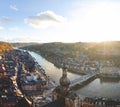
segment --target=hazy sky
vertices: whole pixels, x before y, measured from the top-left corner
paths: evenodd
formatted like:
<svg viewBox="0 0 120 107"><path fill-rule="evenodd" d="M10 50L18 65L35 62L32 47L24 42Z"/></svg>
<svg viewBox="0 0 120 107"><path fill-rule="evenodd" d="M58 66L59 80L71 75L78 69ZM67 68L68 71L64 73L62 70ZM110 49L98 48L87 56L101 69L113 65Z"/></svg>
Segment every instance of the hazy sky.
<svg viewBox="0 0 120 107"><path fill-rule="evenodd" d="M0 41L5 41L22 42L20 41L29 42L74 42L85 41L89 42L93 41L120 40L120 0L0 0Z"/></svg>

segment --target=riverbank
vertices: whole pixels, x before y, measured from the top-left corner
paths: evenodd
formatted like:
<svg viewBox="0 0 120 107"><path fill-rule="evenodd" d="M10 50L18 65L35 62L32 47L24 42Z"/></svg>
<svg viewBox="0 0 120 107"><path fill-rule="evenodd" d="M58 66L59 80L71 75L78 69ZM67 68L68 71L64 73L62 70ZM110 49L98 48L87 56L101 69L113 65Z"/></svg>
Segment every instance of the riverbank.
<svg viewBox="0 0 120 107"><path fill-rule="evenodd" d="M85 75L90 74L96 72L94 73L99 72L96 76L100 78L108 78L109 80L109 78L114 80L115 79L120 79L120 73L113 73L115 72L111 73L113 72L109 73L104 73L99 70L101 69L99 69L95 71L90 71L86 70L88 71L82 69L81 71L81 67L77 66L77 67L75 66L80 64L76 63L76 65L72 65L72 67L70 67L69 62L65 61L65 63L64 60L60 60L60 57L55 57L57 58L51 57L47 56L49 55L43 54L42 53L37 51L37 53L35 50L36 53L41 55L47 60L54 64L56 67L61 68L62 68L63 64L64 63L66 64L68 71L69 72L81 75Z"/></svg>
<svg viewBox="0 0 120 107"><path fill-rule="evenodd" d="M96 97L94 96L100 97L104 97L111 98L115 99L118 98L120 99L119 95L120 91L119 92L120 82L118 77L118 79L114 78L115 79L107 78L100 78L97 76L94 78L93 78L85 83L80 85L78 85L74 88L74 92L75 91L79 94L84 96L85 95L91 97ZM45 70L47 75L49 75L57 84L58 86L59 82L59 78L60 78L62 74L62 70L53 65L52 63L48 61L40 55L34 52L31 52L31 55L35 57L35 58L41 65ZM78 79L86 75L79 75L69 72L68 73L68 77L71 81L71 82L75 80L76 79Z"/></svg>
<svg viewBox="0 0 120 107"><path fill-rule="evenodd" d="M73 74L85 75L90 72L85 71L85 72L79 70L75 70L74 67L70 69L69 67L68 69L67 63L65 63L63 59L61 59L58 57L57 57L54 59L53 57L49 57L45 54L40 53L42 52L36 51L32 51L40 55L53 64L55 64L53 65L60 69L61 68L63 67L63 63L67 65L66 66L68 70L68 72L75 73Z"/></svg>
<svg viewBox="0 0 120 107"><path fill-rule="evenodd" d="M34 59L35 62L35 65L37 68L40 68L40 72L43 73L43 74L46 73L47 74L47 73L50 73L51 71L52 75L54 75L54 77L50 75L50 78L47 79L50 79L51 82L49 82L50 84L48 85L53 86L52 84L54 83L54 81L56 81L56 78L59 80L59 78L61 77L62 74L60 73L61 72L61 69L58 69L56 67L54 67L54 65L53 64L45 60L45 59L44 59L40 55L36 54L37 53L31 52L29 54L31 54L30 57L32 57L32 59ZM39 92L36 92L37 93L37 95L34 94L34 92L33 93L29 93L32 94L32 96L34 97L33 99L34 99L35 104L37 104L39 106L38 102L41 102L44 101L44 100L47 101L46 103L50 102L50 100L47 100L51 98L50 94L52 92L52 88L56 87L55 85L54 87L49 87L50 89L46 89L42 95L38 95L38 94L41 94ZM75 79L78 78L78 75L72 74L71 73L68 73L69 78L70 77L70 80L73 80ZM24 55L19 54L22 57L23 60L20 61L20 62L23 61L23 60L28 61L27 63L29 65L29 60L28 60L29 58L27 59L24 57ZM19 74L18 76L20 76L20 74L19 74L22 71L19 69L20 72L15 74ZM12 54L9 54L11 55L14 56L14 57L12 57L13 59L16 56ZM18 60L19 58L16 57L16 60ZM85 85L79 89L83 88L83 87L85 87ZM17 64L18 67L20 67L20 66L18 66L19 64ZM25 56L28 55L27 53ZM91 96L88 95L90 98ZM26 67L25 68L27 69L27 68L29 68L29 67L26 68ZM44 70L41 69L44 68ZM58 74L56 75L56 73ZM54 77L56 77L55 79ZM53 79L55 80L53 81ZM88 85L87 83L86 85ZM79 93L81 95L81 93ZM43 66L43 65L45 65ZM73 77L75 77L73 78ZM92 80L91 81L92 82ZM120 89L118 88L118 89ZM115 91L115 92L117 92ZM13 52L14 53L14 52ZM18 56L18 55L17 56ZM30 58L31 59L31 58ZM18 62L19 62L19 61ZM30 61L31 62L31 61ZM25 63L24 64L25 64ZM33 64L32 64L33 65ZM27 65L26 65L27 66ZM34 68L34 67L33 68ZM55 68L55 69L54 69ZM24 69L23 69L24 70ZM30 69L31 70L31 69ZM38 70L38 69L37 69ZM70 75L69 75L70 74ZM74 76L73 75L74 75ZM80 77L79 77L80 78ZM90 81L90 80L89 80ZM52 83L51 82L52 82ZM19 85L18 85L19 86ZM114 90L114 89L113 89ZM45 98L45 99L44 99Z"/></svg>
<svg viewBox="0 0 120 107"><path fill-rule="evenodd" d="M112 52L110 51L112 51L110 47L106 47L106 50L111 52L107 53L109 54L104 54L104 51L102 47L100 47L104 44L100 43L101 44L93 43L47 43L39 45L35 45L24 47L22 48L36 52L41 55L46 59L51 62L56 66L59 68L61 68L64 63L66 65L69 72L72 72L78 74L87 74L96 72L100 72L101 76L108 77L118 78L120 77L120 73L119 68L120 70L119 63L119 57L120 59L118 52L119 48L117 48L118 44L116 45L114 45L118 42L114 42L115 44L111 46L115 48L116 49Z"/></svg>
<svg viewBox="0 0 120 107"><path fill-rule="evenodd" d="M119 96L115 97L115 96L113 97L105 96L105 94L104 95L103 97L100 93L99 95L99 91L98 89L99 85L96 84L98 83L92 85L93 90L92 88L92 92L91 91L90 89L90 91L88 90L93 95L82 94L80 91L80 93L78 92L76 93L80 95L81 101L83 101L82 103L84 104L86 102L85 100L84 102L85 98L87 98L90 100L85 104L92 103L97 103L95 104L103 102L105 104L110 104L110 101L113 101L115 105L116 101L116 99L120 99ZM44 66L45 70L47 67L46 74L47 72L50 73L50 72L53 74L49 75L54 78L55 82L57 80L53 77L55 76L55 77L60 78L61 76L61 74L58 74L62 71L60 69L59 71L55 69L57 68L55 67L53 68L54 65L51 63L45 60L44 58L37 54L33 52L31 52L32 56L34 56L37 60L39 62L43 65L41 66ZM97 76L93 78L91 78L87 81L86 81L81 84L77 85L74 87L73 88L74 91L77 91L85 87L90 84L95 80L98 78ZM110 92L109 89L111 90L111 89L108 85L113 86L111 85L113 84L109 85L111 84L109 83L110 81L108 82L109 84L107 85L104 85L106 83L106 79L104 84L104 79L102 79L100 83L101 83L105 86L105 88L107 87L108 87L110 88L106 90L108 91L104 93L107 93ZM104 87L102 87L102 89L99 90L102 91L103 89L103 92L107 89L104 89ZM118 93L117 95L120 93L116 91L114 91ZM118 79L118 84L119 85L119 80ZM118 86L118 91L119 89L119 87L120 86ZM115 88L113 88L113 92L114 90ZM112 79L111 82L113 83ZM110 98L113 100L108 99ZM80 78L79 76L78 80ZM84 89L85 91L86 89L86 88ZM96 94L96 91L98 93ZM88 89L90 88L87 88L87 90ZM57 72L57 76L56 74ZM50 75L52 75L54 76L52 76ZM116 84L116 80L115 83ZM114 86L116 87L116 85ZM87 93L89 92L85 92ZM95 92L94 94L93 92ZM112 92L111 94L113 94ZM103 100L104 98L104 102ZM50 70L51 69L53 70ZM69 75L68 76L69 78ZM71 78L70 79L71 81ZM96 101L93 101L94 100Z"/></svg>

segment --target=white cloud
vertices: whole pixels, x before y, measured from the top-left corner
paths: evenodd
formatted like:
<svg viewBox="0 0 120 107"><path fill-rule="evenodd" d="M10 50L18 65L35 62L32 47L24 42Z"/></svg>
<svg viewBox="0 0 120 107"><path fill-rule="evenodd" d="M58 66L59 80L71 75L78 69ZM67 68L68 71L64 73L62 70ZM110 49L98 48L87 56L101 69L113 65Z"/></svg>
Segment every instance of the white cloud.
<svg viewBox="0 0 120 107"><path fill-rule="evenodd" d="M1 41L10 42L32 42L33 40L34 39L25 35L20 35L16 37L12 36L6 37L6 35L5 35L1 37L0 35L0 39Z"/></svg>
<svg viewBox="0 0 120 107"><path fill-rule="evenodd" d="M39 13L35 16L31 16L23 21L26 21L24 22L34 27L35 28L47 28L47 27L56 25L61 23L65 21L66 19L62 16L58 15L51 11L46 11Z"/></svg>
<svg viewBox="0 0 120 107"><path fill-rule="evenodd" d="M11 22L11 19L9 17L3 16L1 19L2 22L5 23Z"/></svg>
<svg viewBox="0 0 120 107"><path fill-rule="evenodd" d="M10 41L6 41L9 39L4 35L1 36L0 34L0 41L8 42Z"/></svg>
<svg viewBox="0 0 120 107"><path fill-rule="evenodd" d="M23 41L37 41L48 42L55 41L70 42L85 41L89 42L91 41L95 41L114 40L120 40L120 29L119 31L120 25L120 2L115 2L112 0L75 0L77 1L72 1L74 2L72 6L69 10L65 17L67 17L67 21L65 21L66 19L62 16L58 15L53 12L49 11L42 12L34 16L29 17L24 20L27 24L32 26L31 28L23 29L23 31L16 34L16 36L23 35L24 35L22 38L22 36L18 38L12 39L10 40ZM46 28L47 26L47 29L32 29L32 27L37 28ZM53 26L55 25L59 25L60 22L60 26ZM27 36L26 35L29 35L29 37Z"/></svg>
<svg viewBox="0 0 120 107"><path fill-rule="evenodd" d="M9 28L10 31L18 31L19 28L16 26L14 27Z"/></svg>
<svg viewBox="0 0 120 107"><path fill-rule="evenodd" d="M17 9L16 5L10 5L10 9L17 11L18 11L18 7Z"/></svg>
<svg viewBox="0 0 120 107"><path fill-rule="evenodd" d="M4 29L1 25L0 28L0 30L3 30Z"/></svg>
<svg viewBox="0 0 120 107"><path fill-rule="evenodd" d="M19 37L14 38L10 38L9 41L12 42L27 42L25 43L34 42L39 42L39 40L35 40L29 36L25 35L19 35Z"/></svg>
<svg viewBox="0 0 120 107"><path fill-rule="evenodd" d="M70 8L72 9L68 11L70 12L68 15L67 19L68 19L66 23L63 23L63 25L59 27L47 29L44 33L42 30L42 34L40 31L40 35L44 35L45 36L40 38L47 41L57 41L70 42L85 41L89 42L92 41L101 42L99 41L114 40L120 40L120 29L119 31L120 25L120 2L114 2L106 0L98 1L99 0L94 0L88 1L90 0L85 0L81 3L79 0L78 2L74 4L73 8Z"/></svg>
<svg viewBox="0 0 120 107"><path fill-rule="evenodd" d="M120 3L108 2L108 0L106 1L104 1L100 3L101 2L96 3L91 7L86 7L87 11L87 12L83 18L82 17L80 22L79 20L79 24L82 24L82 26L78 25L80 26L82 30L82 34L86 36L90 41L94 40L99 41L106 40L110 40L119 39L120 32L119 27L120 29ZM94 38L91 38L92 36ZM90 35L91 37L89 37Z"/></svg>
<svg viewBox="0 0 120 107"><path fill-rule="evenodd" d="M119 31L120 25L120 2L115 2L107 0L102 1L98 0L93 0L91 1L85 0L81 2L77 2L75 5L76 8L74 8L70 11L68 21L68 23L64 24L64 25L59 31L57 28L56 32L54 29L52 32L53 34L59 36L56 38L57 37L53 37L51 38L55 38L58 40L57 38L59 38L59 40L71 42L80 41L98 41L96 42L107 40L120 40L120 29Z"/></svg>

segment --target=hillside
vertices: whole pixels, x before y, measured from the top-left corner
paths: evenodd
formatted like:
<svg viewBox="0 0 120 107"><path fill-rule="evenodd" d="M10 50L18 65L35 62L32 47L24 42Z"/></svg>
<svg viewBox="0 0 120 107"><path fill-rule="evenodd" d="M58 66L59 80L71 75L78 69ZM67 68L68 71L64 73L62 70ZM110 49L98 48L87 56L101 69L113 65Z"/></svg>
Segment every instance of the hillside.
<svg viewBox="0 0 120 107"><path fill-rule="evenodd" d="M41 54L45 54L49 55L54 54L53 57L55 54L64 56L69 57L75 58L79 56L81 54L88 55L91 60L100 59L103 57L104 58L116 56L119 56L120 50L120 42L115 41L113 42L109 42L93 43L80 43L82 42L76 43L59 43L61 42L52 43L40 44L28 46L27 46L23 48L29 49L33 51L40 51Z"/></svg>
<svg viewBox="0 0 120 107"><path fill-rule="evenodd" d="M10 50L13 49L11 44L4 42L0 42L0 53L6 50Z"/></svg>
<svg viewBox="0 0 120 107"><path fill-rule="evenodd" d="M34 42L28 43L21 43L17 42L19 43L11 43L13 47L18 47L16 48L24 47L37 44L39 43L32 43Z"/></svg>
<svg viewBox="0 0 120 107"><path fill-rule="evenodd" d="M62 43L58 42L54 43L49 43L33 45L25 47L22 48L29 50L34 51L40 54L45 58L54 64L59 67L61 67L63 63L64 63L69 66L69 70L74 71L80 71L78 72L84 71L84 73L87 73L87 71L91 71L89 70L90 68L92 72L93 70L97 71L103 67L111 67L117 69L119 69L116 67L120 67L120 42L118 41L113 41L111 42L92 43L86 43L82 42L76 43Z"/></svg>

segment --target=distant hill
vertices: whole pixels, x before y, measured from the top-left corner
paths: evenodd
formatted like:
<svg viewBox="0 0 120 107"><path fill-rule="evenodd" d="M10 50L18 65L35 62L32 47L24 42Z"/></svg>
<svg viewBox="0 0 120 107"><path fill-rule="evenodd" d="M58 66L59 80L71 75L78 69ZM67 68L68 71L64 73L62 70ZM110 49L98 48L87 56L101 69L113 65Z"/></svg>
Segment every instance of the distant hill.
<svg viewBox="0 0 120 107"><path fill-rule="evenodd" d="M103 61L104 60L111 60L115 62L117 66L118 65L120 64L120 41L108 41L106 42L102 42L98 43L92 42L88 43L88 42L69 43L62 43L58 42L52 43L38 44L24 47L24 49L25 49L37 52L44 56L44 57L49 58L47 57L52 58L58 58L58 57L62 59L72 58L73 59L77 61L78 61L84 57L90 58L89 59L94 61L95 60Z"/></svg>
<svg viewBox="0 0 120 107"><path fill-rule="evenodd" d="M47 51L48 53L51 52L59 54L59 53L65 55L69 56L70 55L72 57L76 56L76 52L79 53L77 52L82 52L88 54L88 55L90 54L94 55L93 54L110 55L119 55L120 51L120 42L118 41L110 41L108 42L104 42L96 43L92 42L88 43L86 42L70 43L62 43L58 42L50 43L40 44L36 44L32 45L31 43L31 46L24 46L24 48L26 48L34 51L34 50L38 51L42 51L43 52L44 50L45 54Z"/></svg>
<svg viewBox="0 0 120 107"><path fill-rule="evenodd" d="M8 43L4 42L0 42L0 53L6 50L10 50L13 49L12 45Z"/></svg>
<svg viewBox="0 0 120 107"><path fill-rule="evenodd" d="M17 47L18 48L22 47L34 45L39 43L11 43L13 47Z"/></svg>

